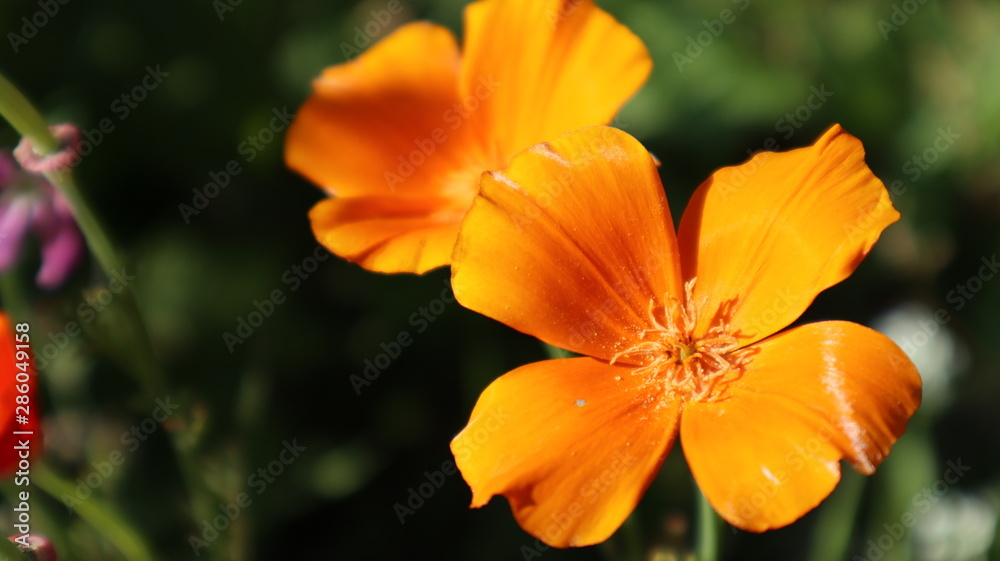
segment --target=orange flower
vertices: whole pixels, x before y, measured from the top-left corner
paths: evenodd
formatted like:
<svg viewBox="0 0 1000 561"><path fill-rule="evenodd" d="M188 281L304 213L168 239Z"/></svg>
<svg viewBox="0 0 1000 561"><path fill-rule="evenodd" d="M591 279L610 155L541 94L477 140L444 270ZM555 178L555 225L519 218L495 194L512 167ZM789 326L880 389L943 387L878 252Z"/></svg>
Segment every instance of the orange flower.
<svg viewBox="0 0 1000 561"><path fill-rule="evenodd" d="M921 379L906 355L885 336L855 323L826 320L776 333L797 319L818 293L850 275L886 227L899 218L882 183L866 167L861 143L835 125L811 147L780 153L760 153L742 165L718 170L697 189L676 235L654 161L635 139L608 126L584 129L534 147L515 157L507 171L484 175L480 194L468 214L453 257L453 286L458 300L465 306L558 347L589 356L530 363L499 378L483 392L465 429L451 443L458 466L473 492L472 507L484 506L493 495L506 495L522 528L556 547L590 545L607 539L631 512L663 462L678 434L696 483L719 514L732 525L755 533L789 524L817 505L837 485L842 458L863 474L871 474L901 434L920 401Z"/></svg>
<svg viewBox="0 0 1000 561"><path fill-rule="evenodd" d="M35 387L36 377L32 361L24 354L18 351L31 354L27 346L30 342L30 334L23 329L16 331L7 315L0 311L0 370L3 374L0 383L0 478L6 478L18 471L22 453L27 453L33 461L41 454L40 407L35 395ZM28 450L16 447L28 441ZM14 434L15 431L33 432L33 434ZM17 422L22 414L27 423Z"/></svg>
<svg viewBox="0 0 1000 561"><path fill-rule="evenodd" d="M452 34L443 27L421 22L404 25L352 62L327 68L314 83L314 93L302 106L288 133L285 152L287 164L326 191L330 198L320 201L309 214L317 239L332 252L375 272L423 272L448 264L461 221L478 190L482 171L503 169L514 155L530 146L584 126L605 124L648 77L652 62L640 40L589 0L485 0L468 5L465 12L465 45L461 56Z"/></svg>

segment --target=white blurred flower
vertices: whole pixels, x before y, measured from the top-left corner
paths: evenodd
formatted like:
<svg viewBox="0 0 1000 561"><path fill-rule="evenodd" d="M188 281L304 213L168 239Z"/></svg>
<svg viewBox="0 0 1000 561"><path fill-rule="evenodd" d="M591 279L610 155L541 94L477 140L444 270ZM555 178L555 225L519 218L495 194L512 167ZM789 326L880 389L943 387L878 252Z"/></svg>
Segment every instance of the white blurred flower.
<svg viewBox="0 0 1000 561"><path fill-rule="evenodd" d="M956 491L941 498L927 513L918 520L914 533L914 542L916 558L921 561L987 561L987 552L995 538L998 515L996 502L978 494L964 494Z"/></svg>

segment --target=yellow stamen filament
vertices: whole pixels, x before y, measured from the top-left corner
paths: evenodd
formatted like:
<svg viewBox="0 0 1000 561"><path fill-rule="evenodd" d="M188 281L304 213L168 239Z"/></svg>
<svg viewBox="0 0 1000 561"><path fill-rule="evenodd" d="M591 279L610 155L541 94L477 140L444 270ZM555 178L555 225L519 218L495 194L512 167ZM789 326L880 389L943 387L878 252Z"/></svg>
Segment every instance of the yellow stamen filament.
<svg viewBox="0 0 1000 561"><path fill-rule="evenodd" d="M724 315L703 334L696 337L694 333L697 318L693 295L695 278L686 283L683 303L672 295L666 295L667 306L662 309L664 321L659 321L657 302L651 300L648 309L649 320L654 327L643 330L638 334L640 340L627 349L614 355L610 363L623 362L639 366L633 371L637 375L650 375L660 378L670 392L686 399L702 401L715 401L723 397L725 387L741 374L747 351L740 348L740 343Z"/></svg>

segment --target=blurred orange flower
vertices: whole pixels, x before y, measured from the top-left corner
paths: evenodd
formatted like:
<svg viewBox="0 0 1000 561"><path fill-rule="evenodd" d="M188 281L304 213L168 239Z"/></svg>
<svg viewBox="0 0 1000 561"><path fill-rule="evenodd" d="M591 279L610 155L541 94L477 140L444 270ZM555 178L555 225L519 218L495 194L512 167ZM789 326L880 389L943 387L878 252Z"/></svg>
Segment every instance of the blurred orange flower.
<svg viewBox="0 0 1000 561"><path fill-rule="evenodd" d="M327 68L313 84L314 92L302 106L287 135L285 154L287 165L321 187L330 196L313 207L310 217L315 237L332 252L375 272L423 272L448 264L461 221L478 190L481 172L503 169L517 152L576 128L608 123L623 103L637 90L650 73L651 61L641 40L588 0L483 0L467 6L465 13L465 43L461 55L453 35L443 27L421 22L405 24L352 62Z"/></svg>
<svg viewBox="0 0 1000 561"><path fill-rule="evenodd" d="M717 512L733 526L756 532L788 525L816 506L837 485L842 458L863 474L871 474L901 434L920 401L922 383L912 362L890 339L861 325L840 321L815 322L777 333L797 319L819 292L850 276L887 226L899 218L884 186L865 165L862 143L835 125L812 146L783 153L760 152L744 164L718 170L694 193L676 234L654 161L635 139L610 127L591 127L536 146L515 157L507 171L484 175L480 193L469 212L453 258L453 288L461 304L553 345L587 356L527 364L499 378L483 392L466 427L451 443L458 465L473 492L472 507L484 506L494 494L506 496L521 527L554 547L581 546L604 541L622 524L656 474L678 434L695 481Z"/></svg>
<svg viewBox="0 0 1000 561"><path fill-rule="evenodd" d="M0 383L0 478L10 477L19 470L19 462L23 460L35 461L42 452L40 422L41 413L35 392L36 376L30 356L30 335L23 326L17 332L6 314L0 311L0 369L3 373ZM14 434L17 430L34 434Z"/></svg>

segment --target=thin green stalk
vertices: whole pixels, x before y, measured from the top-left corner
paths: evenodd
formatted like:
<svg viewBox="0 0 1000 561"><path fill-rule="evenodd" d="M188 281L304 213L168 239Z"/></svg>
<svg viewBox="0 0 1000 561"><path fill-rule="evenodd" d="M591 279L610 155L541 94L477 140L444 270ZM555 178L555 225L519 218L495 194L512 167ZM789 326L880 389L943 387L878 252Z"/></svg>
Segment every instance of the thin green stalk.
<svg viewBox="0 0 1000 561"><path fill-rule="evenodd" d="M14 323L17 323L28 317L28 311L23 298L24 290L16 271L8 271L6 274L0 275L0 298L2 298L3 306L4 311L11 317Z"/></svg>
<svg viewBox="0 0 1000 561"><path fill-rule="evenodd" d="M569 358L575 355L568 351L543 342L542 344L545 348L546 352L550 359L556 359Z"/></svg>
<svg viewBox="0 0 1000 561"><path fill-rule="evenodd" d="M599 544L599 548L604 558L610 561L641 561L645 558L643 542L638 520L637 512L633 510L631 514L609 540Z"/></svg>
<svg viewBox="0 0 1000 561"><path fill-rule="evenodd" d="M143 540L142 534L108 504L103 504L99 497L91 496L87 500L78 502L74 507L75 512L86 522L120 551L127 560L134 561L157 561L157 557L153 552L152 547ZM74 496L75 491L72 483L60 477L45 464L41 464L32 471L32 482L58 501L63 495Z"/></svg>
<svg viewBox="0 0 1000 561"><path fill-rule="evenodd" d="M835 491L820 508L818 520L814 530L810 554L807 558L811 561L838 561L849 557L852 538L865 485L867 478L851 470L845 470L840 483Z"/></svg>
<svg viewBox="0 0 1000 561"><path fill-rule="evenodd" d="M69 204L70 209L94 256L107 278L113 278L114 272L121 270L121 261L111 241L81 194L70 170L51 170L44 174L49 181L63 196ZM52 134L42 116L19 90L12 85L4 76L0 75L0 113L18 133L30 140L36 152L41 156L46 156L60 149L59 143ZM132 291L124 290L126 302L124 318L129 324L121 331L127 339L125 348L137 352L141 356L131 366L140 383L151 399L164 395L166 385L155 361L150 340L144 323L139 315Z"/></svg>
<svg viewBox="0 0 1000 561"><path fill-rule="evenodd" d="M4 76L0 75L0 113L21 136L28 138L39 155L46 156L58 150L60 146L47 126L43 117L25 97ZM76 220L99 264L108 276L121 265L111 243L80 194L70 173L66 171L53 171L45 173L46 177L65 197Z"/></svg>
<svg viewBox="0 0 1000 561"><path fill-rule="evenodd" d="M644 552L642 535L639 525L638 514L636 510L624 522L621 530L624 549L624 558L631 561L642 561L644 558Z"/></svg>
<svg viewBox="0 0 1000 561"><path fill-rule="evenodd" d="M989 555L988 559L1000 559L1000 539L997 538L1000 537L1000 519L995 523L994 536L995 536L993 542Z"/></svg>
<svg viewBox="0 0 1000 561"><path fill-rule="evenodd" d="M697 514L697 535L695 548L697 561L716 561L718 557L721 520L700 490L696 488Z"/></svg>
<svg viewBox="0 0 1000 561"><path fill-rule="evenodd" d="M23 136L27 136L37 148L45 153L50 153L58 149L58 143L48 130L44 118L36 111L31 103L0 73L0 110L8 122Z"/></svg>
<svg viewBox="0 0 1000 561"><path fill-rule="evenodd" d="M156 357L149 334L132 290L127 289L122 292L121 318L125 324L114 329L119 338L119 352L126 353L125 359L130 373L134 375L149 402L169 395L166 378ZM108 279L113 278L115 271L120 272L121 261L109 237L79 191L70 170L54 170L44 175L67 201L92 253ZM0 114L23 136L29 139L38 155L45 156L61 148L49 130L43 117L19 90L0 74ZM214 505L214 496L202 477L195 458L193 446L183 443L178 433L170 432L171 440L194 514L200 518L208 515Z"/></svg>
<svg viewBox="0 0 1000 561"><path fill-rule="evenodd" d="M121 262L116 253L110 240L102 229L98 220L84 200L78 189L71 172L63 170L52 170L44 174L49 181L66 199L77 223L85 237L92 252L105 274L110 277L113 271L120 269Z"/></svg>

